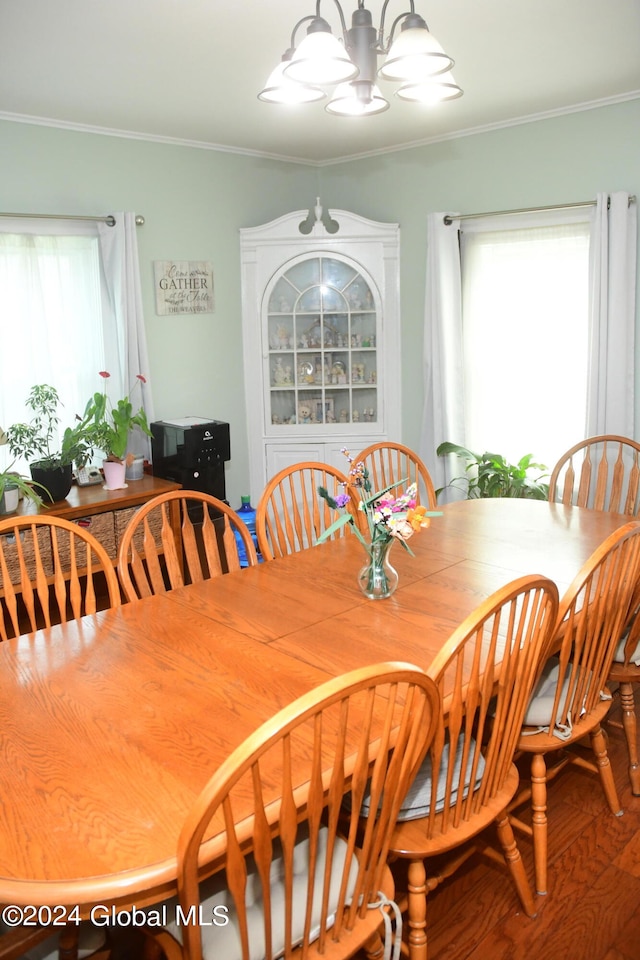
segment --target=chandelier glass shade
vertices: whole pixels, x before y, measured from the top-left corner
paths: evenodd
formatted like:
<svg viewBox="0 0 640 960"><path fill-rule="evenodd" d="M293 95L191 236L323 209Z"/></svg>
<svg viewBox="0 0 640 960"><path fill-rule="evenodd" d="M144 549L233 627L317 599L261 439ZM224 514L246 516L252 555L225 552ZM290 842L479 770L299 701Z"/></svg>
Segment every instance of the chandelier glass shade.
<svg viewBox="0 0 640 960"><path fill-rule="evenodd" d="M390 105L380 92L377 86L356 81L338 85L331 99L325 108L327 112L342 116L368 116L386 111Z"/></svg>
<svg viewBox="0 0 640 960"><path fill-rule="evenodd" d="M414 11L414 0L409 0L410 9L397 16L385 41L385 14L390 0L384 0L379 27L374 27L371 14L364 6L365 0L357 0L357 9L353 12L351 28L347 29L344 13L338 0L333 0L340 19L342 39L335 37L327 20L320 16L321 0L316 0L316 12L299 20L293 28L290 47L258 96L262 100L274 103L307 103L325 98L327 87L335 87L325 108L329 113L349 117L374 115L386 111L390 104L376 84L376 78L402 84L395 92L400 99L419 103L432 104L460 97L463 92L450 74L454 61L430 32L424 19ZM296 34L303 24L307 25L306 36L296 45ZM384 62L378 68L378 57L384 57Z"/></svg>
<svg viewBox="0 0 640 960"><path fill-rule="evenodd" d="M406 20L397 39L393 43L382 66L377 73L380 77L388 80L422 82L427 81L432 77L448 70L453 66L453 59L446 54L438 41L430 33L424 20L420 17L414 17L412 21ZM419 25L411 25L414 21L420 21Z"/></svg>
<svg viewBox="0 0 640 960"><path fill-rule="evenodd" d="M283 59L279 65L273 70L268 79L263 90L259 93L259 99L269 102L297 104L317 101L326 98L326 93L318 87L308 84L296 82L288 78L285 74L285 69L288 65L289 61Z"/></svg>
<svg viewBox="0 0 640 960"><path fill-rule="evenodd" d="M456 83L450 70L447 73L433 77L429 81L415 82L404 84L396 90L396 97L408 101L422 103L429 105L459 98L464 93Z"/></svg>
<svg viewBox="0 0 640 960"><path fill-rule="evenodd" d="M350 58L342 43L331 33L328 23L317 17L309 29L316 28L313 32L308 32L296 50L289 64L285 67L284 74L289 80L305 84L320 84L329 85L350 80L358 75L358 67ZM326 24L326 30L317 28L317 24Z"/></svg>

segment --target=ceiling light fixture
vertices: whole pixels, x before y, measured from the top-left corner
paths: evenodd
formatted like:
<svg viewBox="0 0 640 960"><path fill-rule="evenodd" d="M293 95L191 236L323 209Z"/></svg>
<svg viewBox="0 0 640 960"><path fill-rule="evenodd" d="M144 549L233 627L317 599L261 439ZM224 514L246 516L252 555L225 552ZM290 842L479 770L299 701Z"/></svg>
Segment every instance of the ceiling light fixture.
<svg viewBox="0 0 640 960"><path fill-rule="evenodd" d="M450 73L454 62L430 32L424 19L415 12L413 0L409 0L410 9L395 18L386 42L384 36L386 11L390 0L385 0L382 8L379 28L374 28L371 12L365 9L363 0L358 0L358 8L353 12L351 29L347 29L344 13L338 0L334 0L340 19L342 40L335 37L327 20L320 16L321 0L316 0L316 14L301 18L293 28L290 47L258 96L262 100L275 103L310 102L324 98L326 94L323 88L335 86L334 94L324 108L330 113L348 117L373 115L388 110L389 104L376 85L376 78L401 84L396 94L400 99L431 104L460 97L463 92ZM308 24L306 35L296 48L296 33L304 23ZM378 70L378 56L386 57Z"/></svg>

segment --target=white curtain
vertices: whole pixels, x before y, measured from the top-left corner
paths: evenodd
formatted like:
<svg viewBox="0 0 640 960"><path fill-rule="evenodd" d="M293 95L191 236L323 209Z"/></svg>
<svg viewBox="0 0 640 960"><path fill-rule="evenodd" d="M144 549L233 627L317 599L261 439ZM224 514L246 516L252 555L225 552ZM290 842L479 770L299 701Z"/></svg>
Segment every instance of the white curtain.
<svg viewBox="0 0 640 960"><path fill-rule="evenodd" d="M106 344L109 354L118 358L118 370L110 371L120 383L120 391L114 399L128 395L136 411L142 405L150 423L154 418L153 405L150 385L137 380L138 376L148 377L149 367L140 281L135 215L130 212L113 214L116 222L113 227L99 222L98 231L106 292L115 322L110 332L105 332L110 342ZM150 459L150 440L136 428L129 445L130 451Z"/></svg>
<svg viewBox="0 0 640 960"><path fill-rule="evenodd" d="M15 423L30 420L33 414L24 406L32 385L50 383L57 389L61 403L59 410L60 432L74 423L75 416L82 413L89 397L100 385L97 373L106 366L103 346L99 251L95 224L2 219L0 223L0 287L3 291L0 315L0 335L5 349L0 348L0 426L6 428ZM5 468L13 461L8 448L3 446L0 450L0 470ZM14 467L28 474L27 461L17 460Z"/></svg>
<svg viewBox="0 0 640 960"><path fill-rule="evenodd" d="M587 436L608 433L634 437L634 386L635 376L634 353L637 221L637 206L624 191L610 194L598 194L592 232L590 251L590 334L589 381L587 404Z"/></svg>
<svg viewBox="0 0 640 960"><path fill-rule="evenodd" d="M463 346L465 358L465 411L466 445L472 449L498 451L514 464L525 454L532 454L535 460L552 466L566 449L585 434L587 402L590 218L594 208L500 217L484 217L464 222L461 231L463 322Z"/></svg>
<svg viewBox="0 0 640 960"><path fill-rule="evenodd" d="M153 419L150 385L138 384L137 373L147 377L149 370L141 302L135 219L134 214L117 214L115 227L92 221L21 219L0 219L0 287L3 291L0 330L2 341L13 349L0 350L0 428L31 418L24 404L32 385L46 383L55 386L61 399L60 432L73 424L75 415L82 413L90 395L104 387L98 371L110 371L109 396L116 401L137 384L131 400L144 406L149 420ZM11 459L7 447L0 448L0 468L6 467ZM148 444L145 440L134 448L147 456ZM28 472L26 463L18 462L16 468ZM16 349L21 362L15 363Z"/></svg>
<svg viewBox="0 0 640 960"><path fill-rule="evenodd" d="M427 217L427 257L424 348L425 394L423 421L419 451L431 474L436 489L444 487L461 472L455 457L436 457L436 449L441 442L448 440L464 444L464 415L461 280L458 222L449 226L444 223L445 213L433 213ZM455 495L450 487L446 494Z"/></svg>

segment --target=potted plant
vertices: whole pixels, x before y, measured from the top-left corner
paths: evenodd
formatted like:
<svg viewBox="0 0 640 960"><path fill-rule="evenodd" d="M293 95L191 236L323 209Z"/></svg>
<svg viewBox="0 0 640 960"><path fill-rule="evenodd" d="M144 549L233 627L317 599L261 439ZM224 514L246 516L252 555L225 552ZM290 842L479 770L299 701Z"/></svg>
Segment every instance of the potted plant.
<svg viewBox="0 0 640 960"><path fill-rule="evenodd" d="M148 436L152 436L143 407L134 412L132 401L126 396L113 404L107 396L106 381L111 377L108 371L100 371L100 375L105 381L104 391L95 393L86 406L82 423L86 424L87 439L92 446L104 452L105 456L103 464L107 489L118 489L125 486L125 470L135 459L134 454L127 454L127 448L131 431L137 427ZM143 385L147 379L139 373L130 394L138 382Z"/></svg>
<svg viewBox="0 0 640 960"><path fill-rule="evenodd" d="M35 484L15 471L12 463L5 469L0 471L0 515L10 514L18 509L20 495L34 502L39 508L42 504L42 498L35 489ZM0 445L7 445L8 441L7 435L0 427Z"/></svg>
<svg viewBox="0 0 640 960"><path fill-rule="evenodd" d="M47 500L54 502L64 499L71 488L73 462L84 463L90 452L85 433L85 424L79 420L74 426L65 428L61 441L58 436L60 419L57 412L60 402L56 388L47 384L40 384L32 387L25 404L34 414L29 422L17 423L9 427L6 434L9 447L14 457L24 457L29 463L32 478L45 490Z"/></svg>
<svg viewBox="0 0 640 960"><path fill-rule="evenodd" d="M35 488L38 484L29 480L11 469L0 472L0 515L14 513L18 508L20 496L30 500L38 507L43 506L43 500Z"/></svg>
<svg viewBox="0 0 640 960"><path fill-rule="evenodd" d="M523 498L544 500L548 498L548 483L543 482L544 477L548 475L548 469L545 465L533 462L533 454L524 455L515 465L508 462L503 455L487 452L478 454L460 445L445 441L437 447L437 455L442 456L453 454L466 462L465 476L456 478L448 485L455 486L461 481L466 484L466 499L504 497ZM530 471L538 471L536 476L530 476Z"/></svg>

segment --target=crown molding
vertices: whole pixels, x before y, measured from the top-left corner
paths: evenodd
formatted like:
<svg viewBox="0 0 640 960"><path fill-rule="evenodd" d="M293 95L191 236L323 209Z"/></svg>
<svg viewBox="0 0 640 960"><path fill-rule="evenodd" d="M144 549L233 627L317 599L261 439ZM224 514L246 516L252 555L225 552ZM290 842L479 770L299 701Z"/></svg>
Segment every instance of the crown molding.
<svg viewBox="0 0 640 960"><path fill-rule="evenodd" d="M449 133L376 150L347 157L322 161L316 165L320 166L329 166L418 148L442 142L453 140L549 119L569 115L633 100L640 99L640 90L635 90L627 93L537 113L460 130Z"/></svg>
<svg viewBox="0 0 640 960"><path fill-rule="evenodd" d="M576 104L550 110L454 131L449 133L342 157L320 161L218 144L102 127L27 115L9 113L0 111L0 120L50 127L82 133L86 133L205 150L318 167L331 166L401 152L452 140L550 119L635 100L640 98L640 89L623 94Z"/></svg>

